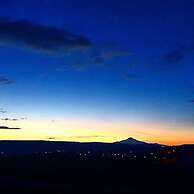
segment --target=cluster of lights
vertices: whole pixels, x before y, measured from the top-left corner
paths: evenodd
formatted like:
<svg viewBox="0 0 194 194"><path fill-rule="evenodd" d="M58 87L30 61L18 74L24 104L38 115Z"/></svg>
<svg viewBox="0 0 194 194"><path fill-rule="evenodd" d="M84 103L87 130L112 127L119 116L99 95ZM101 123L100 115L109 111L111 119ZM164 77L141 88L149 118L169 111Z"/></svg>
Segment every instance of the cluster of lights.
<svg viewBox="0 0 194 194"><path fill-rule="evenodd" d="M163 154L161 153L157 153L157 154L153 152L148 153L144 155L138 154L131 150L127 153L101 153L100 155L97 153L93 153L90 151L83 152L79 152L78 151L77 156L86 158L90 156L99 156L103 158L113 158L118 159L123 158L121 159L128 158L132 158L136 159L138 158L142 158L146 160L147 159L152 159L156 160L158 159L167 160L169 156L174 154L176 152L175 149L171 149L173 150L166 150ZM64 152L66 151L57 149L55 152L52 152L46 151L42 153L35 152L37 153L34 154L42 154L47 155L57 153L66 153ZM5 154L4 152L0 152L0 156L5 156Z"/></svg>

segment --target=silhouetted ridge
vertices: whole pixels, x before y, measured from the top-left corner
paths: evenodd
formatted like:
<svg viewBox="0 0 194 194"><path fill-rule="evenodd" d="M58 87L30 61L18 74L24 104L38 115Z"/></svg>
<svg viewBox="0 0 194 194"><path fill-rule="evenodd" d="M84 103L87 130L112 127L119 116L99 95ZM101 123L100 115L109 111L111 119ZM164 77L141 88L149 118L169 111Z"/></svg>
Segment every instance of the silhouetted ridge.
<svg viewBox="0 0 194 194"><path fill-rule="evenodd" d="M148 144L146 142L140 141L135 139L131 137L127 138L129 139L118 141L120 142L116 142L116 143L125 144L132 144L141 145Z"/></svg>

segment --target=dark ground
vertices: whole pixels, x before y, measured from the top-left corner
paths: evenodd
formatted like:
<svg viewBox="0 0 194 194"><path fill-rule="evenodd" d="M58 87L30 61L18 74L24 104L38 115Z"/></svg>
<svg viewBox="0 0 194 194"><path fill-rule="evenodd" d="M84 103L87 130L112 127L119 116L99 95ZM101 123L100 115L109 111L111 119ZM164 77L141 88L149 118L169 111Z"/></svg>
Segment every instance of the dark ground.
<svg viewBox="0 0 194 194"><path fill-rule="evenodd" d="M187 194L194 193L194 163L186 164L181 160L178 160L174 157L163 160L144 159L139 157L134 159L130 158L96 157L83 157L69 156L55 153L57 154L37 155L13 157L2 157L0 160L0 193L4 194L8 193L33 194L45 193L60 194L83 194L124 194L128 193L133 194L159 194L163 193L168 194L176 194L174 193Z"/></svg>

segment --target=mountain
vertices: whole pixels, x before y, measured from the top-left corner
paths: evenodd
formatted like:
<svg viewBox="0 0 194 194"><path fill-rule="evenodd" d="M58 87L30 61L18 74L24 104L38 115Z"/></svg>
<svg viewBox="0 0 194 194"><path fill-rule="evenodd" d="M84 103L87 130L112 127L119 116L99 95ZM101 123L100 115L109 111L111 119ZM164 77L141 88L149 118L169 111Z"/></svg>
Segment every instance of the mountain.
<svg viewBox="0 0 194 194"><path fill-rule="evenodd" d="M8 155L12 154L21 155L36 153L51 152L57 152L59 151L65 153L73 153L73 154L81 152L88 152L97 153L101 152L108 153L118 153L125 152L127 153L131 151L140 152L159 150L162 149L162 146L158 144L151 144L143 142L137 140L132 138L128 138L128 139L113 143L105 143L93 142L89 143L71 142L67 142L45 141L0 141L0 153L4 153Z"/></svg>
<svg viewBox="0 0 194 194"><path fill-rule="evenodd" d="M148 143L141 141L135 139L131 137L129 137L129 138L115 143L123 144L136 145L144 145L148 144Z"/></svg>

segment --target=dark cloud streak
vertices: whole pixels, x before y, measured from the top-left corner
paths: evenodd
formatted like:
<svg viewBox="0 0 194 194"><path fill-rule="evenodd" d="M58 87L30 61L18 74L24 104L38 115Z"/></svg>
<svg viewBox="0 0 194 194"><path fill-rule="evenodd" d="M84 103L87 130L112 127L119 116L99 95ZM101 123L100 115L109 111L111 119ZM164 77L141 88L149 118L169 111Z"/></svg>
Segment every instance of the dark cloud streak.
<svg viewBox="0 0 194 194"><path fill-rule="evenodd" d="M22 128L16 127L10 127L4 126L0 126L0 129L7 130L20 130Z"/></svg>
<svg viewBox="0 0 194 194"><path fill-rule="evenodd" d="M77 48L81 49L82 48L86 48L91 46L91 41L87 38L83 36L71 33L71 32L61 29L54 27L36 24L26 20L22 20L12 21L2 18L0 21L0 42L6 44L13 44L17 46L26 47L34 49L34 50L43 51L47 53L56 53L60 51L64 52L73 49Z"/></svg>
<svg viewBox="0 0 194 194"><path fill-rule="evenodd" d="M1 118L0 120L5 121L14 121L27 120L27 118L26 117L16 118L11 118L5 117L7 118Z"/></svg>
<svg viewBox="0 0 194 194"><path fill-rule="evenodd" d="M7 85L15 83L13 82L15 81L11 80L4 76L0 76L0 85Z"/></svg>
<svg viewBox="0 0 194 194"><path fill-rule="evenodd" d="M184 46L176 48L175 49L168 52L164 55L164 60L169 64L177 64L181 62L185 57L194 51L194 46Z"/></svg>

